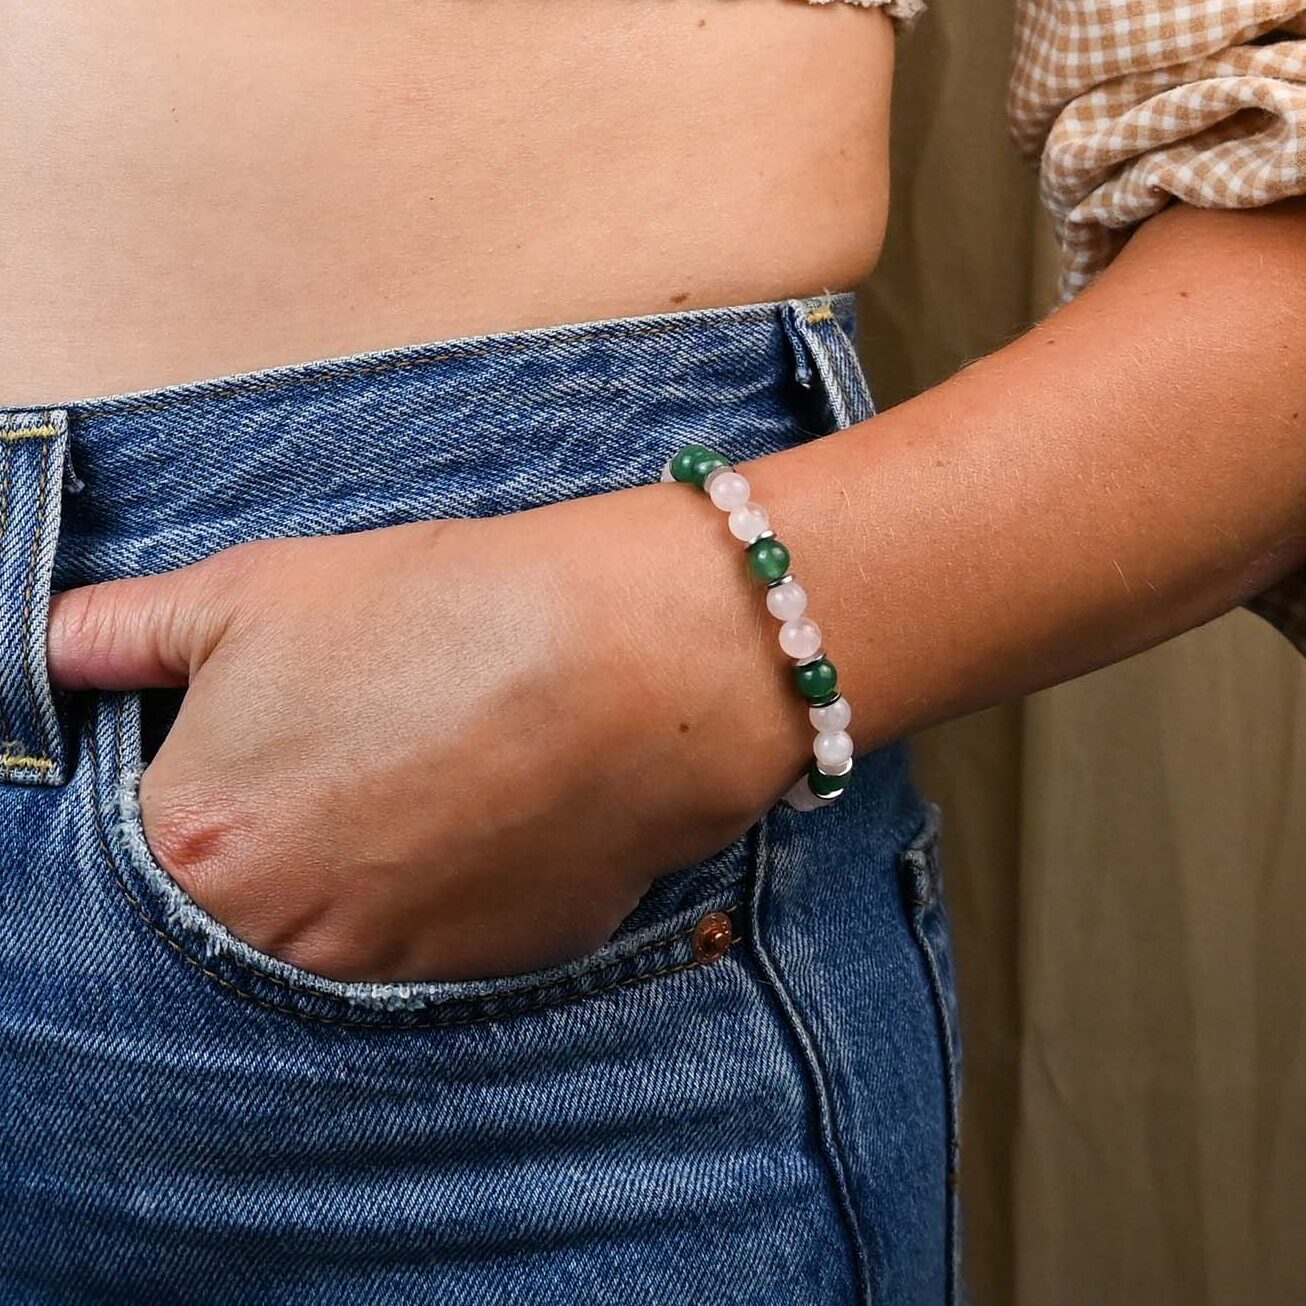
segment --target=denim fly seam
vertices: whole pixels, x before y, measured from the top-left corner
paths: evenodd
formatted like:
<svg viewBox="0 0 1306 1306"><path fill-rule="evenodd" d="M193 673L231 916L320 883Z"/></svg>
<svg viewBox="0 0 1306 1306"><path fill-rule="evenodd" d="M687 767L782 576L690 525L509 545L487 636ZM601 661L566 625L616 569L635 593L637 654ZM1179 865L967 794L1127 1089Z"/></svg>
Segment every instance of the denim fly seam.
<svg viewBox="0 0 1306 1306"><path fill-rule="evenodd" d="M867 1249L861 1231L846 1170L832 1098L816 1044L800 1009L784 981L781 971L765 945L765 897L770 885L767 872L769 820L763 819L758 867L747 903L749 936L754 940L752 954L794 1041L809 1080L818 1133L841 1223L847 1238L852 1262L852 1277L858 1288L860 1306L870 1306L872 1273Z"/></svg>
<svg viewBox="0 0 1306 1306"><path fill-rule="evenodd" d="M46 642L51 577L59 532L68 434L67 416L62 410L40 409L0 414L0 615L0 783L53 786L64 783L65 751L48 676Z"/></svg>

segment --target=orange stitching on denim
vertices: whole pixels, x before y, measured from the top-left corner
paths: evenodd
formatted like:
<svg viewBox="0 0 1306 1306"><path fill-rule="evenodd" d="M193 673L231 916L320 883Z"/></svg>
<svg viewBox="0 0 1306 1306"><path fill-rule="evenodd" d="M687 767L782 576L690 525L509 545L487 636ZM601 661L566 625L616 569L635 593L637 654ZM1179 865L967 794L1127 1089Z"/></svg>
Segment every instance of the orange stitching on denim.
<svg viewBox="0 0 1306 1306"><path fill-rule="evenodd" d="M833 308L828 305L824 305L808 314L805 319L808 324L813 325L824 322L834 320L835 316Z"/></svg>
<svg viewBox="0 0 1306 1306"><path fill-rule="evenodd" d="M0 429L0 442L11 443L32 439L46 439L56 436L59 432L59 428L53 424L48 423L39 426L29 427L19 427Z"/></svg>
<svg viewBox="0 0 1306 1306"><path fill-rule="evenodd" d="M639 975L631 976L551 1002L537 1003L521 1010L441 1020L385 1020L386 1012L378 1012L379 1019L348 1020L299 1010L294 1007L273 1003L241 987L197 960L150 918L143 905L123 879L105 833L98 794L99 784L91 785L94 826L101 853L124 897L150 931L188 964L229 991L270 1011L317 1023L350 1028L387 1030L443 1028L492 1023L556 1008L623 987L704 966L695 959ZM322 1001L340 1003L348 1000L256 970L234 957L227 960L259 980L271 982ZM578 977L574 976L501 995L505 1000L568 983ZM100 777L100 761L94 727L88 734L88 747L93 777ZM694 932L690 930L649 944L619 961L623 962L655 948L673 943ZM480 995L463 999L448 999L436 1001L478 1003L497 995ZM115 752L120 754L122 739L120 714L115 723ZM733 913L742 905L737 902L720 910ZM742 935L736 935L730 946L744 942ZM120 766L119 757L114 757L114 771ZM616 962L594 968L606 969Z"/></svg>

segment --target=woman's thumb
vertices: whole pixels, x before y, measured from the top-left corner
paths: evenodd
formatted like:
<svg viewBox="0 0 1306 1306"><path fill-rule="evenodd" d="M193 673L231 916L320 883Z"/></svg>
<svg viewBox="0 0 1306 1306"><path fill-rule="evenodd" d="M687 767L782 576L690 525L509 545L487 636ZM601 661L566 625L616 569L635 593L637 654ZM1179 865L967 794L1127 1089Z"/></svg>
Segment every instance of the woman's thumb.
<svg viewBox="0 0 1306 1306"><path fill-rule="evenodd" d="M51 605L48 638L49 667L53 684L71 690L94 688L113 690L185 686L219 641L231 617L234 592L212 560L158 576L110 581L56 594Z"/></svg>

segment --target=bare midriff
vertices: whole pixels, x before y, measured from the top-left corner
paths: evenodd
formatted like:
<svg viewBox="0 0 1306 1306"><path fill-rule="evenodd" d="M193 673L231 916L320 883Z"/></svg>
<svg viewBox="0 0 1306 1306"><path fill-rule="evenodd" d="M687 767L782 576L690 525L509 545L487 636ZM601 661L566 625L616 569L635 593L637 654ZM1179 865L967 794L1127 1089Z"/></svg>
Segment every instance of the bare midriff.
<svg viewBox="0 0 1306 1306"><path fill-rule="evenodd" d="M0 404L51 403L455 336L810 294L854 286L876 261L885 221L892 27L879 11L771 0L230 0L219 4L0 0Z"/></svg>

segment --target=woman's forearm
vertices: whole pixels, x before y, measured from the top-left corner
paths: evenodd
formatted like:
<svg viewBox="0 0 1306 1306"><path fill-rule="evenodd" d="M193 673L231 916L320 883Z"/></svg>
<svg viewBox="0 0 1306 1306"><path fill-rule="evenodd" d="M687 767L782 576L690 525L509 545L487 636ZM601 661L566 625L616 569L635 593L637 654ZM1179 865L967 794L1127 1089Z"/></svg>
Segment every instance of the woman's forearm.
<svg viewBox="0 0 1306 1306"><path fill-rule="evenodd" d="M1306 204L1294 203L1251 213L1212 213L1177 207L1147 224L1095 287L1022 338L919 397L845 432L745 466L757 500L769 506L776 533L790 545L854 711L854 735L861 748L1054 683L1127 656L1218 615L1268 585L1306 559ZM765 709L772 738L798 764L811 739L801 712L781 712L778 701ZM763 623L757 655L770 643L773 623Z"/></svg>

